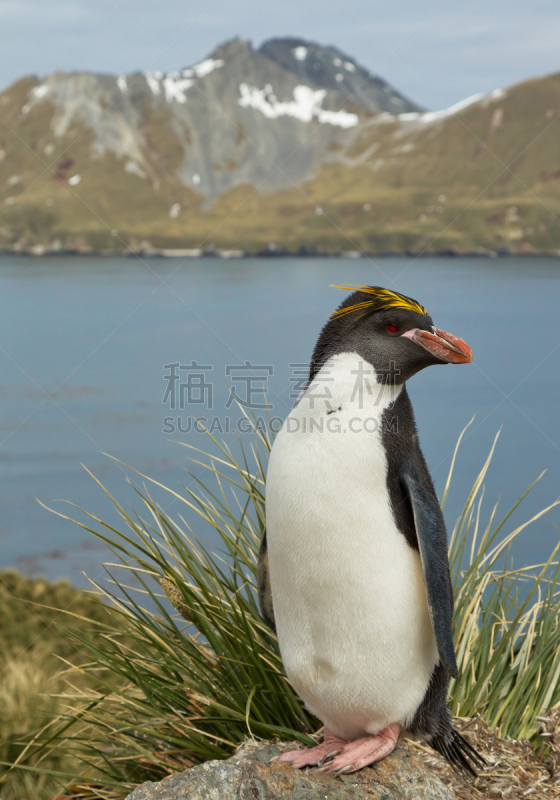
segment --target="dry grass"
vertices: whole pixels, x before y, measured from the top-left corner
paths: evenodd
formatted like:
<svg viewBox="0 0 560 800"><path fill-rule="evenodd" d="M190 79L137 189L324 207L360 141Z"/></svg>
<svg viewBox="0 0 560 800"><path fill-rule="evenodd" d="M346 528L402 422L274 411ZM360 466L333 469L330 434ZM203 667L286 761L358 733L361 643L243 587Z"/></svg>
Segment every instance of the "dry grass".
<svg viewBox="0 0 560 800"><path fill-rule="evenodd" d="M474 800L478 798L503 798L507 800L521 800L528 797L537 800L550 800L560 798L560 710L539 719L541 728L539 739L540 745L536 750L534 744L526 740L502 739L497 736L496 732L480 719L454 718L455 726L478 751L484 754L488 767L474 780L459 774L421 742L405 739L403 744L416 751L423 761L454 793L457 800Z"/></svg>
<svg viewBox="0 0 560 800"><path fill-rule="evenodd" d="M50 797L60 789L65 781L52 774L59 772L69 775L80 769L79 761L70 754L69 749L38 753L32 742L38 731L47 732L51 725L56 725L66 712L69 700L64 698L69 689L66 675L54 665L47 647L39 647L3 662L0 686L0 762L4 764L20 764L22 769L6 770L0 777L0 789L2 800L39 800ZM77 674L73 679L84 684L84 677Z"/></svg>
<svg viewBox="0 0 560 800"><path fill-rule="evenodd" d="M75 745L79 745L79 725L75 729L75 737L60 748L44 749L37 745L37 740L44 742L66 717L69 706L75 706L83 692L97 682L98 675L77 669L69 664L84 664L87 652L56 624L64 620L66 626L93 640L95 621L107 621L112 618L109 609L90 592L80 591L64 581L50 583L43 579L29 579L11 570L0 573L0 745L0 795L3 800L50 800L68 781L68 777L82 771L82 766L72 754ZM69 608L77 615L71 618L63 614Z"/></svg>

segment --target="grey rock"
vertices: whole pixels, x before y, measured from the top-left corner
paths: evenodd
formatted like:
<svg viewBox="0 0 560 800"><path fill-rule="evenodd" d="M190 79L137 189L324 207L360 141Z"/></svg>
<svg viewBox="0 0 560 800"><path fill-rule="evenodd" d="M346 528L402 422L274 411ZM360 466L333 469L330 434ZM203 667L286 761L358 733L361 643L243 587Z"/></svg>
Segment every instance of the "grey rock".
<svg viewBox="0 0 560 800"><path fill-rule="evenodd" d="M294 748L294 743L270 744L265 745L249 742L240 747L235 755L227 760L211 761L169 777L158 783L144 783L127 796L127 800L289 800L383 800L452 800L453 796L436 775L430 772L404 744L396 749L392 755L377 764L350 775L338 777L319 772L315 769L297 770L289 765L270 761L282 752Z"/></svg>

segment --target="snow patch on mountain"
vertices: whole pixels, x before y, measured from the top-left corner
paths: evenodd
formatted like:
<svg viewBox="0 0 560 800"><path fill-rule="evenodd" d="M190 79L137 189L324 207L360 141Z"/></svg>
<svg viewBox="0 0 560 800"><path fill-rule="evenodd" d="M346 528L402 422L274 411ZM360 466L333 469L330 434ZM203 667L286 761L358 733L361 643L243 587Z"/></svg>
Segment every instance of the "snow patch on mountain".
<svg viewBox="0 0 560 800"><path fill-rule="evenodd" d="M225 62L223 59L215 59L210 57L195 65L191 69L199 79L200 78L207 76L217 69L223 66Z"/></svg>
<svg viewBox="0 0 560 800"><path fill-rule="evenodd" d="M174 101L184 105L187 101L185 92L193 85L194 81L190 75L184 75L189 72L192 76L192 71L186 70L182 72L174 72L164 75L159 72L149 73L145 73L146 81L154 96L159 96L163 88L166 102L170 103Z"/></svg>
<svg viewBox="0 0 560 800"><path fill-rule="evenodd" d="M146 172L141 168L139 164L132 160L129 160L125 165L125 170L127 173L134 174L138 177L145 180L148 176Z"/></svg>
<svg viewBox="0 0 560 800"><path fill-rule="evenodd" d="M503 89L497 89L489 93L478 93L467 98L455 104L448 108L437 111L427 112L414 112L402 113L398 115L398 119L403 122L418 122L422 124L429 124L446 118L452 116L477 103L485 101L490 102L501 99L506 95Z"/></svg>
<svg viewBox="0 0 560 800"><path fill-rule="evenodd" d="M341 110L337 111L331 111L322 108L322 103L327 93L324 89L316 90L304 85L298 85L293 90L293 101L280 101L275 95L272 85L267 83L263 89L252 87L245 83L241 83L239 87L240 92L239 105L245 108L251 108L260 112L269 119L275 119L285 116L289 116L304 122L309 122L315 118L322 124L326 124L348 128L357 126L359 119L356 114Z"/></svg>
<svg viewBox="0 0 560 800"><path fill-rule="evenodd" d="M150 89L155 96L159 96L161 92L161 88L160 83L163 77L162 73L158 72L150 73L152 72L145 72L145 78L147 83Z"/></svg>
<svg viewBox="0 0 560 800"><path fill-rule="evenodd" d="M157 71L145 73L146 82L154 95L159 96L163 88L166 100L169 104L174 101L184 105L187 101L186 91L194 85L194 79L205 77L224 65L224 61L220 59L209 58L189 68L165 74Z"/></svg>
<svg viewBox="0 0 560 800"><path fill-rule="evenodd" d="M44 97L49 93L49 89L48 85L42 84L32 89L32 94L36 99L40 99Z"/></svg>
<svg viewBox="0 0 560 800"><path fill-rule="evenodd" d="M185 92L194 84L194 80L189 77L184 77L182 73L176 72L168 74L163 78L162 83L165 93L165 98L168 103L174 101L183 104L187 102L187 98Z"/></svg>

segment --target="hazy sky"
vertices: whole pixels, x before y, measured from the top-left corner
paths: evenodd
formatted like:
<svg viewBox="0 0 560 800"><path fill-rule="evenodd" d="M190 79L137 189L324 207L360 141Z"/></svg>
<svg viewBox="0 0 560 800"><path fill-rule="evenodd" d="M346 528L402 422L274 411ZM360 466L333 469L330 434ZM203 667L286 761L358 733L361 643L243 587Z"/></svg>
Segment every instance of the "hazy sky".
<svg viewBox="0 0 560 800"><path fill-rule="evenodd" d="M272 36L297 36L336 45L416 101L431 109L442 108L479 91L488 91L533 76L560 71L560 7L557 0L426 0L239 0L0 0L0 84L2 88L24 74L44 75L55 70L87 70L120 73L151 69L169 71L196 62L209 53L218 43L238 35L252 40L255 45Z"/></svg>

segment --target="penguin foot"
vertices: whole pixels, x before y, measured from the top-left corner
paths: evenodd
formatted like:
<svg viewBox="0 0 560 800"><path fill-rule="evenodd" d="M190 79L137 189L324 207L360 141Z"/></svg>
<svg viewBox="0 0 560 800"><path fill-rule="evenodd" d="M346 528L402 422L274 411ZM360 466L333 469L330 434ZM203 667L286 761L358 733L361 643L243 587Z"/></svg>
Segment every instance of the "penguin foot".
<svg viewBox="0 0 560 800"><path fill-rule="evenodd" d="M287 752L278 757L278 761L291 763L294 767L299 768L324 764L327 760L333 758L343 752L344 748L349 744L347 740L342 739L338 737L327 728L325 728L324 741L315 747L301 750L296 750Z"/></svg>
<svg viewBox="0 0 560 800"><path fill-rule="evenodd" d="M402 727L397 723L392 723L377 734L352 741L347 743L339 754L319 769L320 772L329 772L339 774L344 774L357 771L370 764L377 762L391 753L395 747Z"/></svg>

